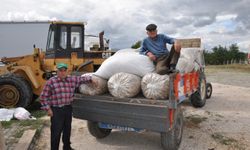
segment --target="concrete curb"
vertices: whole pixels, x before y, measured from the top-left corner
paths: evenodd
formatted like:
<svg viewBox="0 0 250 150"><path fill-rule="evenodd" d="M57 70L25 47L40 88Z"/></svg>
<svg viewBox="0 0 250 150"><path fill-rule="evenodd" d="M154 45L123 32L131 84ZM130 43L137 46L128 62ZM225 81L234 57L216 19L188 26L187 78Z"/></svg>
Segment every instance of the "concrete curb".
<svg viewBox="0 0 250 150"><path fill-rule="evenodd" d="M28 130L26 131L25 131L20 139L16 145L14 149L15 150L20 150L20 149L24 150L28 150L32 141L33 141L33 138L36 132L36 130Z"/></svg>
<svg viewBox="0 0 250 150"><path fill-rule="evenodd" d="M15 150L21 150L19 149L26 150L34 150L35 148L36 142L40 135L42 130L43 130L43 129L47 124L45 121L44 124L39 127L39 128L35 130L34 128L34 130L30 129L25 131L20 139L16 145L14 149Z"/></svg>

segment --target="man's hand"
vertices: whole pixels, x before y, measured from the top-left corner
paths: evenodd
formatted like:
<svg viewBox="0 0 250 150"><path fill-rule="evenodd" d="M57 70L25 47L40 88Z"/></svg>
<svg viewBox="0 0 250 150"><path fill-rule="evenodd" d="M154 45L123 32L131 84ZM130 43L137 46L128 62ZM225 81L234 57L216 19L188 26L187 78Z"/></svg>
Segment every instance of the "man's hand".
<svg viewBox="0 0 250 150"><path fill-rule="evenodd" d="M53 112L51 108L49 108L49 110L47 112L48 116L52 117L53 116Z"/></svg>
<svg viewBox="0 0 250 150"><path fill-rule="evenodd" d="M149 52L148 51L147 56L151 59L149 60L156 61L156 57L153 53Z"/></svg>
<svg viewBox="0 0 250 150"><path fill-rule="evenodd" d="M174 44L175 51L178 53L180 53L181 49L181 45L179 41L177 39Z"/></svg>

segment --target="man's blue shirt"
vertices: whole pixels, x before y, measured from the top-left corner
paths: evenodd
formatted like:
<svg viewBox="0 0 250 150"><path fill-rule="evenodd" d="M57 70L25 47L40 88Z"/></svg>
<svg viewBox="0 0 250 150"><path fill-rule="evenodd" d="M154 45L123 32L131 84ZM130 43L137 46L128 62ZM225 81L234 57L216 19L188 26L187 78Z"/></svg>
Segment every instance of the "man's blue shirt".
<svg viewBox="0 0 250 150"><path fill-rule="evenodd" d="M142 54L146 55L147 52L151 52L152 53L158 58L163 55L168 54L169 52L166 45L167 43L170 44L174 44L175 40L176 39L167 36L163 34L157 34L156 38L154 39L153 39L149 37L145 38L142 43L142 45L140 49L140 54Z"/></svg>

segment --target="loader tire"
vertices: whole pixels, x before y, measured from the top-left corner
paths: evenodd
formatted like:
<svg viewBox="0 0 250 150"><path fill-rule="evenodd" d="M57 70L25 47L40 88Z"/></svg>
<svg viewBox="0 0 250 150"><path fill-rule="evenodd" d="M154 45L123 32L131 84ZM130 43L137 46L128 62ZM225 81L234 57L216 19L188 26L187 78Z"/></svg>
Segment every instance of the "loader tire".
<svg viewBox="0 0 250 150"><path fill-rule="evenodd" d="M8 74L0 76L0 106L3 107L26 107L31 103L33 95L31 87L27 81L23 78L19 76L12 74Z"/></svg>
<svg viewBox="0 0 250 150"><path fill-rule="evenodd" d="M199 83L197 91L191 95L191 102L193 106L197 108L202 107L205 105L206 101L206 82L205 75L202 73L200 73L199 79Z"/></svg>
<svg viewBox="0 0 250 150"><path fill-rule="evenodd" d="M87 124L88 129L91 135L97 138L98 139L104 138L106 137L111 133L112 129L108 129L100 128L98 124L98 122L96 122L88 121Z"/></svg>

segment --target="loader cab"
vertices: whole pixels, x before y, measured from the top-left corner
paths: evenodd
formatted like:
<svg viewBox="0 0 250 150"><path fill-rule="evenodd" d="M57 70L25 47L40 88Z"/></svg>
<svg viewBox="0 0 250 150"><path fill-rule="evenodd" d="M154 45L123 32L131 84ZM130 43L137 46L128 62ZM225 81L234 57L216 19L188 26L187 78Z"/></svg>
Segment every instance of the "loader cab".
<svg viewBox="0 0 250 150"><path fill-rule="evenodd" d="M84 24L80 22L78 23L74 23L56 22L52 22L49 29L46 49L45 58L70 58L72 53L72 52L76 52L79 58L83 57L84 45Z"/></svg>

